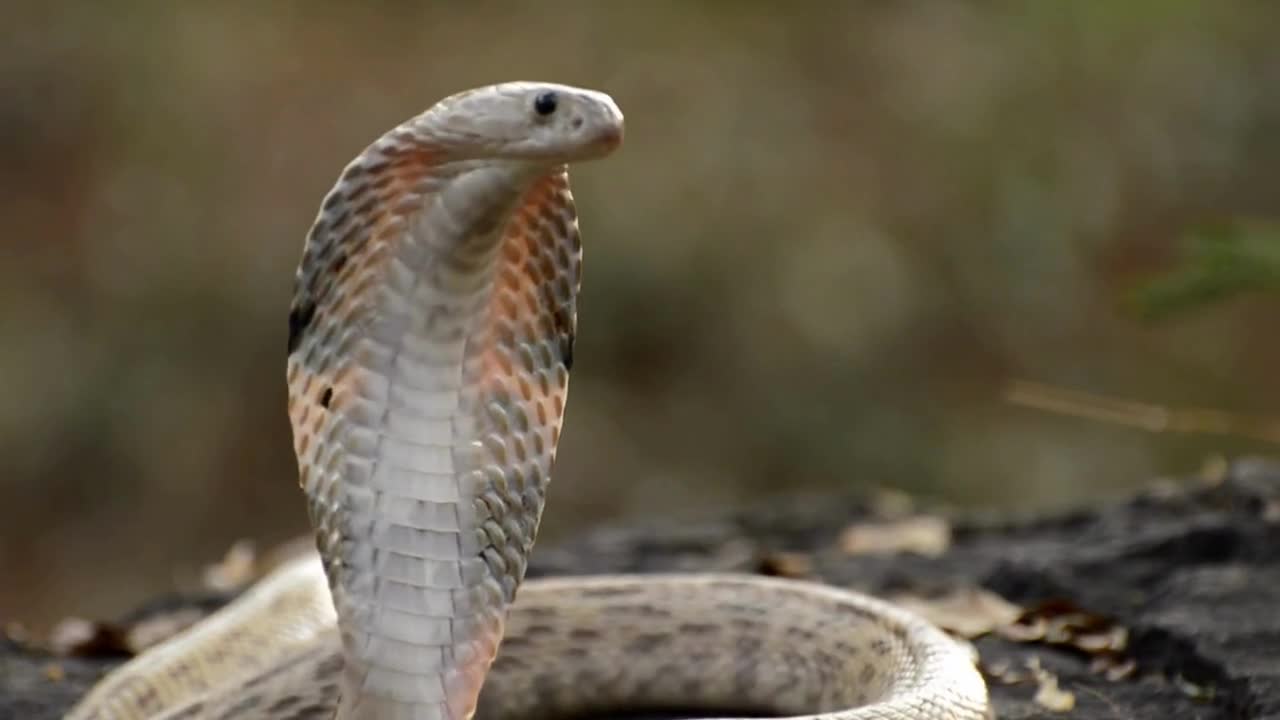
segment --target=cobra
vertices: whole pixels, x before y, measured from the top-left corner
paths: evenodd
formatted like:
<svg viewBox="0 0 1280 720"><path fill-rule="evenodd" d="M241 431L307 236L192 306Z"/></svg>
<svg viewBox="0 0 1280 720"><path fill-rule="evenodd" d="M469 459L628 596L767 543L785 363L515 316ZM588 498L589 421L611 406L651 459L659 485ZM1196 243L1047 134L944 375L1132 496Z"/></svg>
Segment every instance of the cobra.
<svg viewBox="0 0 1280 720"><path fill-rule="evenodd" d="M512 82L456 93L380 137L349 164L323 202L305 243L289 315L287 378L293 441L318 552L280 568L218 612L110 673L74 708L70 718L338 718L342 720L492 720L651 710L792 715L825 720L978 720L990 712L986 688L969 651L920 618L872 597L819 584L726 573L524 580L555 460L574 352L582 245L566 166L606 157L623 142L623 115L609 95L552 83Z"/></svg>

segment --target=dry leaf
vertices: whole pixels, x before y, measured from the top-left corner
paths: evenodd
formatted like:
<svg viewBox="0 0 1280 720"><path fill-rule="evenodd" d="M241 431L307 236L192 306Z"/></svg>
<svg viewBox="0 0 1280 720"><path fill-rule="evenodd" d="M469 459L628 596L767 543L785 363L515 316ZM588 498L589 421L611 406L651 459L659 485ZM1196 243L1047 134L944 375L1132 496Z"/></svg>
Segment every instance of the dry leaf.
<svg viewBox="0 0 1280 720"><path fill-rule="evenodd" d="M811 576L813 571L812 559L808 555L792 552L772 552L761 557L758 566L759 572L765 575L785 578L798 579Z"/></svg>
<svg viewBox="0 0 1280 720"><path fill-rule="evenodd" d="M892 489L879 489L871 499L871 513L877 517L888 519L898 519L911 515L915 510L915 499L907 493Z"/></svg>
<svg viewBox="0 0 1280 720"><path fill-rule="evenodd" d="M1038 687L1032 701L1038 705L1054 712L1067 712L1073 709L1075 705L1075 695L1060 688L1056 677L1044 671L1037 676Z"/></svg>
<svg viewBox="0 0 1280 720"><path fill-rule="evenodd" d="M1124 655L1129 639L1128 630L1104 616L1082 610L1070 601L1057 600L1045 602L1029 609L1013 622L995 628L996 634L1013 642L1042 642L1076 649L1090 656L1090 671L1105 676L1109 681L1116 682L1130 677L1138 671L1136 661Z"/></svg>
<svg viewBox="0 0 1280 720"><path fill-rule="evenodd" d="M1079 617L1067 615L1048 619L1046 623L1046 629L1044 638L1046 642L1057 644L1070 644L1075 637L1081 625Z"/></svg>
<svg viewBox="0 0 1280 720"><path fill-rule="evenodd" d="M206 588L219 592L230 592L238 590L252 582L256 575L256 553L253 541L241 540L233 544L222 560L206 567L203 572L203 583Z"/></svg>
<svg viewBox="0 0 1280 720"><path fill-rule="evenodd" d="M1042 641L1045 637L1048 623L1042 618L1034 617L1022 617L1017 622L997 627L996 634L1012 642L1026 643Z"/></svg>
<svg viewBox="0 0 1280 720"><path fill-rule="evenodd" d="M1129 658L1120 663L1108 668L1105 673L1105 677L1112 682L1118 682L1129 678L1136 674L1137 666L1136 660Z"/></svg>
<svg viewBox="0 0 1280 720"><path fill-rule="evenodd" d="M889 554L903 552L911 552L931 557L941 555L951 546L951 528L949 522L940 517L923 515L889 521L860 523L849 526L840 536L839 546L842 551L850 555L871 554Z"/></svg>
<svg viewBox="0 0 1280 720"><path fill-rule="evenodd" d="M1106 652L1122 652L1127 648L1128 632L1126 628L1119 626L1113 626L1106 631L1080 633L1074 637L1073 644L1078 648L1088 653L1095 654Z"/></svg>
<svg viewBox="0 0 1280 720"><path fill-rule="evenodd" d="M1023 609L1010 603L998 595L984 589L970 587L957 589L945 595L929 598L912 595L900 595L891 599L894 603L918 614L940 627L965 638L972 639L1016 622L1023 613Z"/></svg>
<svg viewBox="0 0 1280 720"><path fill-rule="evenodd" d="M1000 660L988 665L984 666L984 670L987 676L1006 685L1013 685L1018 684L1026 680L1028 676L1020 670L1012 666L1010 662L1006 660Z"/></svg>
<svg viewBox="0 0 1280 720"><path fill-rule="evenodd" d="M54 654L69 656L106 656L131 654L122 629L112 623L98 622L72 617L59 622L50 633L49 648Z"/></svg>
<svg viewBox="0 0 1280 720"><path fill-rule="evenodd" d="M1214 689L1210 686L1195 684L1183 677L1179 676L1175 678L1175 684L1183 694L1197 700L1211 700L1214 696Z"/></svg>
<svg viewBox="0 0 1280 720"><path fill-rule="evenodd" d="M1114 655L1101 655L1090 660L1090 673L1103 675L1109 682L1116 682L1130 678L1136 673L1137 667L1136 661L1131 658L1124 658Z"/></svg>
<svg viewBox="0 0 1280 720"><path fill-rule="evenodd" d="M1055 712L1067 712L1073 709L1075 705L1075 697L1073 693L1063 690L1059 686L1057 677L1041 667L1038 658L1033 657L1028 661L1027 665L1037 680L1037 690L1033 698L1033 702L1042 707Z"/></svg>
<svg viewBox="0 0 1280 720"><path fill-rule="evenodd" d="M1128 631L1105 616L1085 611L1066 601L1049 601L1028 609L1016 622L998 629L1000 636L1015 642L1043 641L1051 644L1068 645L1090 654L1119 653L1127 647Z"/></svg>

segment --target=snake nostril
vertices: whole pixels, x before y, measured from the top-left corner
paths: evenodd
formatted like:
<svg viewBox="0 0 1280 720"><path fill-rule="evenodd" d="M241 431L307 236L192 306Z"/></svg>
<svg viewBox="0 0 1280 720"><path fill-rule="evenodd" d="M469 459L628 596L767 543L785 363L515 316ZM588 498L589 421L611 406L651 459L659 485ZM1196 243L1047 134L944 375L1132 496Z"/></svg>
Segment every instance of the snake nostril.
<svg viewBox="0 0 1280 720"><path fill-rule="evenodd" d="M572 120L572 125L574 129L579 129L584 125L584 120L581 116L577 116Z"/></svg>

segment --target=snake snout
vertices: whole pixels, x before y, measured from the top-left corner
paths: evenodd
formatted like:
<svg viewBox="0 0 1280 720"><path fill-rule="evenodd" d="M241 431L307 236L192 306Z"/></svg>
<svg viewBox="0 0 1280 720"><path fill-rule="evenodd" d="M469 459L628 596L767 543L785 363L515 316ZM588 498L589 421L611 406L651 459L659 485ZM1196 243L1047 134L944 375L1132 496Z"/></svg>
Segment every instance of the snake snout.
<svg viewBox="0 0 1280 720"><path fill-rule="evenodd" d="M625 124L623 114L613 99L608 94L592 91L584 91L584 101L575 110L571 123L575 131L583 133L582 139L588 150L588 156L595 157L606 155L619 147L623 141Z"/></svg>
<svg viewBox="0 0 1280 720"><path fill-rule="evenodd" d="M597 134L593 144L600 150L601 154L605 154L614 150L622 144L624 133L623 125L620 121L618 124L609 126L601 129Z"/></svg>
<svg viewBox="0 0 1280 720"><path fill-rule="evenodd" d="M602 146L607 147L610 151L621 145L624 137L624 120L619 112L616 117L616 121L608 125L601 130L598 141Z"/></svg>

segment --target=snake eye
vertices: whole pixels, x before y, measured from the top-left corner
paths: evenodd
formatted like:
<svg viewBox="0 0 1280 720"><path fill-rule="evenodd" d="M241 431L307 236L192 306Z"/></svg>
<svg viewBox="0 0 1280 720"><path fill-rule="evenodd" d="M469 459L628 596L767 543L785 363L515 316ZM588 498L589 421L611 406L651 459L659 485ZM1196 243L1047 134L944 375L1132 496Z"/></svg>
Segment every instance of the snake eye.
<svg viewBox="0 0 1280 720"><path fill-rule="evenodd" d="M558 103L558 97L556 93L552 91L547 91L537 95L534 100L534 109L536 113L542 116L547 116L551 114L556 110Z"/></svg>

